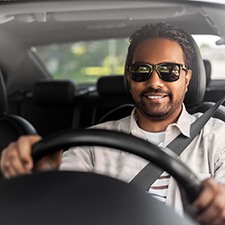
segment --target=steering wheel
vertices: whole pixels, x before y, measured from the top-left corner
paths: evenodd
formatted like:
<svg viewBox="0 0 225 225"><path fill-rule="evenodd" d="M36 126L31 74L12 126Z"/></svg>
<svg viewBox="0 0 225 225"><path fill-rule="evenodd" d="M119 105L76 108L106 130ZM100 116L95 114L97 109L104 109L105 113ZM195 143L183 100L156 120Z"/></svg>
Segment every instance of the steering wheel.
<svg viewBox="0 0 225 225"><path fill-rule="evenodd" d="M43 224L50 225L67 224L104 225L108 224L117 225L165 225L192 225L196 224L193 220L186 216L182 218L179 216L169 207L155 199L149 194L144 192L135 185L129 184L113 178L98 174L83 172L61 171L49 171L47 172L37 172L30 175L25 175L8 180L2 180L0 183L0 224L20 225L25 224L30 224L34 225ZM74 130L67 132L61 132L44 138L33 146L33 150L32 157L35 162L44 156L62 149L66 149L72 146L85 146L89 145L102 146L118 149L132 153L144 158L170 173L184 189L191 202L199 195L202 188L201 183L192 171L176 158L173 152L168 149L162 149L150 143L131 135L114 131L95 129L86 129L84 130Z"/></svg>

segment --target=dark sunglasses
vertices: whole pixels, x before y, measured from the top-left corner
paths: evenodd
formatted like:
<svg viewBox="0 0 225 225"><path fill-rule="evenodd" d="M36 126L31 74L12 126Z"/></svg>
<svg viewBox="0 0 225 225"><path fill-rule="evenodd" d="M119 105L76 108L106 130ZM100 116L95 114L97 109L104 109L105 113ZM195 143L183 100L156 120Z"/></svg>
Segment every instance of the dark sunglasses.
<svg viewBox="0 0 225 225"><path fill-rule="evenodd" d="M167 82L173 82L178 80L180 76L180 72L182 69L186 71L188 70L186 66L182 64L174 63L162 63L154 65L149 64L145 63L137 63L130 65L128 68L132 80L136 82L143 82L148 80L152 74L155 69L160 79Z"/></svg>

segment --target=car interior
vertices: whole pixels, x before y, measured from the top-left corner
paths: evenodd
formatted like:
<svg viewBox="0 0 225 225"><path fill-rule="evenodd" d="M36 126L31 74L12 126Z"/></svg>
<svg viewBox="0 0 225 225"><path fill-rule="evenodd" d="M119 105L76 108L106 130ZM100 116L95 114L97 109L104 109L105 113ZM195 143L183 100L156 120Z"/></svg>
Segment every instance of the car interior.
<svg viewBox="0 0 225 225"><path fill-rule="evenodd" d="M109 147L116 147L138 155L152 161L157 165L171 172L178 180L184 188L188 186L187 195L192 191L197 193L201 188L200 181L196 178L191 184L190 178L196 177L182 163L169 156L170 165L178 165L180 171L175 167L170 168L164 165L163 154L170 155L169 150L164 152L155 159L149 152L146 156L144 148L150 148L140 140L133 140L126 136L121 136L126 143L115 144L115 139L122 140L118 135L110 132L106 135L93 129L85 129L96 124L122 118L130 115L134 107L126 81L125 58L122 72L98 75L95 82L79 83L76 79L64 78L56 79L51 73L46 63L34 49L55 43L64 43L117 38L127 38L140 26L150 22L156 23L162 20L166 20L170 23L180 26L190 33L189 40L195 51L191 67L193 72L192 77L184 102L188 112L193 113L200 112L204 113L209 109L219 100L225 96L225 74L219 78L212 78L215 67L214 63L207 58L203 57L194 35L216 35L221 38L217 43L224 46L225 28L220 16L225 17L225 4L218 1L213 2L207 1L188 0L183 2L177 1L114 1L96 2L92 4L88 1L36 1L32 2L24 1L11 3L1 2L0 8L0 132L2 137L0 141L0 151L23 134L39 134L45 138L34 147L33 159L38 160L47 154L54 152L59 148L66 149L72 145L88 145L97 144ZM182 218L174 214L173 210L169 209L154 199L142 192L134 185L128 185L115 179L87 173L84 177L82 173L52 171L44 174L36 173L32 176L24 176L0 183L0 209L5 208L13 212L14 217L0 210L0 223L13 225L32 224L69 224L74 218L78 219L76 224L110 224L122 224L157 225L168 224L174 225L183 224L191 225L198 224L189 216ZM225 101L221 103L213 116L225 121ZM139 152L135 152L136 143L144 147ZM29 204L29 216L24 212ZM158 147L151 145L153 152ZM218 62L224 58L219 56ZM163 216L158 217L159 211ZM53 53L49 51L45 56ZM88 191L91 185L92 192ZM120 208L115 210L119 203ZM30 202L35 203L31 207ZM82 211L76 212L78 208ZM148 208L152 210L151 215ZM53 62L52 67L56 67Z"/></svg>
<svg viewBox="0 0 225 225"><path fill-rule="evenodd" d="M33 90L19 97L17 96L13 103L13 104L17 106L17 114L29 121L36 129L39 134L43 136L62 129L86 128L98 123L121 118L125 116L128 116L133 108L132 100L126 87L124 75L111 75L109 76L101 76L97 81L95 90L87 93L79 93L78 86L75 82L68 80L43 80L36 82L33 86ZM215 95L209 87L211 66L209 60L203 60L200 53L197 45L194 39L190 36L190 41L194 47L196 55L193 59L192 67L193 73L192 79L187 93L185 99L185 105L190 113L206 111L214 103L221 98L224 94L222 90L215 90L216 94ZM221 106L215 114L215 117L225 120L224 111L225 113L225 106ZM213 99L210 99L211 94L213 94Z"/></svg>
<svg viewBox="0 0 225 225"><path fill-rule="evenodd" d="M161 3L156 4L152 3L144 2L140 5L134 2L126 9L126 1L119 3L113 7L108 3L106 11L112 16L115 11L118 15L116 26L114 18L107 22L103 18L99 18L99 3L93 7L80 2L76 13L80 16L78 24L75 17L66 18L66 14L57 13L58 8L62 7L65 10L73 6L72 1L65 5L58 0L52 9L51 3L44 3L45 10L48 12L47 22L40 22L45 19L45 15L39 14L30 22L32 14L24 13L22 4L15 5L15 20L10 17L10 7L6 4L1 5L5 11L3 15L7 18L11 18L10 22L2 24L0 33L2 38L0 47L1 51L4 56L0 57L1 68L7 91L8 103L8 112L12 114L16 114L28 120L36 129L39 134L44 135L58 130L72 128L83 128L91 126L99 122L103 116L111 110L124 104L132 104L132 101L123 89L123 78L113 78L114 74L105 75L101 74L95 84L79 84L74 80L65 79L54 80L44 64L30 47L38 45L45 45L52 42L61 42L78 41L84 39L92 39L114 37L128 37L137 27L150 21L157 22L161 20L153 11L160 10L166 15L168 21L185 28L189 33L196 34L200 33L207 34L216 34L221 32L222 28L218 31L220 27L215 28L214 23L208 23L205 19L204 11L213 15L213 10L206 4L204 8L193 5L180 4L175 1L171 4ZM215 102L221 98L224 93L225 81L212 79L210 77L213 70L210 60L204 58L204 63L207 74L207 85L204 94L204 102ZM96 24L89 22L80 15L78 9L85 6L86 8L83 13L93 17ZM142 12L143 18L135 18L136 14L132 14L134 9ZM61 95L67 95L65 99L59 102L55 101ZM127 20L123 18L123 13L129 15L133 20ZM48 85L48 93L42 95L43 89L47 89L45 85ZM74 86L74 92L67 91L66 88ZM112 25L112 29L107 28L107 23ZM175 13L180 16L175 17L171 16ZM90 27L85 26L85 23L90 23ZM74 29L80 32L71 33ZM151 12L151 16L146 12L147 10ZM169 6L170 12L165 9ZM40 7L36 2L34 6ZM83 23L83 28L78 27ZM28 11L32 5L28 5ZM120 10L117 8L123 8L123 12ZM92 32L95 28L98 32ZM9 64L13 61L13 65ZM121 72L120 76L124 76Z"/></svg>

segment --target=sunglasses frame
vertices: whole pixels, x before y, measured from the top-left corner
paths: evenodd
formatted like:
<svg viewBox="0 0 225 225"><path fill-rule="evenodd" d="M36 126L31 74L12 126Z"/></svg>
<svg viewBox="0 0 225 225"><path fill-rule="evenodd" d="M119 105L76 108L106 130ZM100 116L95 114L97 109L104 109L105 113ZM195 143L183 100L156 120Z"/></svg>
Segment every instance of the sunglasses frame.
<svg viewBox="0 0 225 225"><path fill-rule="evenodd" d="M188 68L186 65L178 63L168 62L164 62L162 63L157 64L139 63L135 63L128 66L128 70L131 76L131 79L136 82L144 82L148 80L151 76L154 70L155 71L156 71L160 79L167 82L173 82L177 81L180 77L180 74L181 70L184 70L187 74ZM179 67L179 76L177 76L177 79L170 80L168 79L164 79L159 69L159 68L164 65L177 66ZM148 75L146 78L146 79L138 81L137 79L134 79L132 72L132 67L134 66L140 66L147 67L149 68L149 72L145 72L149 74Z"/></svg>

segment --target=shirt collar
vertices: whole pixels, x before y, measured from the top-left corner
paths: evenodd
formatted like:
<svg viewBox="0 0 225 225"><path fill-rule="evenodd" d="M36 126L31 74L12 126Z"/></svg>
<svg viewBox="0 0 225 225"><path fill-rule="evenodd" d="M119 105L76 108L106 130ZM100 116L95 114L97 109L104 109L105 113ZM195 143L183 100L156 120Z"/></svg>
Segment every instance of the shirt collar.
<svg viewBox="0 0 225 225"><path fill-rule="evenodd" d="M181 133L185 136L188 137L190 137L190 127L192 122L194 121L195 117L194 117L188 113L184 104L183 103L181 113L177 121L177 122L174 123L169 125L166 130L165 137L164 146L165 146L172 140ZM130 127L130 133L135 136L142 138L144 138L144 136L139 127L138 126L136 117L135 113L135 109L134 109L131 114Z"/></svg>
<svg viewBox="0 0 225 225"><path fill-rule="evenodd" d="M177 122L174 123L169 125L166 130L166 131L174 127L177 127L184 136L190 137L190 128L191 124L194 120L194 117L188 113L184 104L182 106L182 110L180 115L177 121Z"/></svg>

